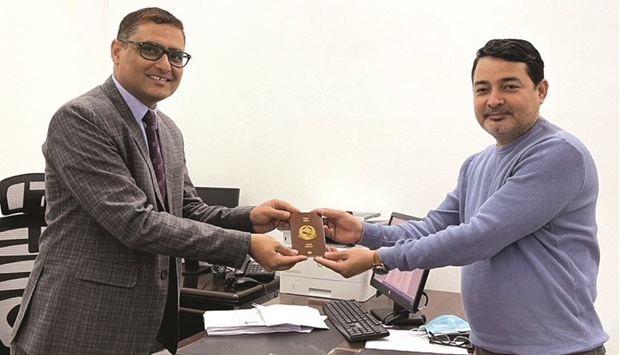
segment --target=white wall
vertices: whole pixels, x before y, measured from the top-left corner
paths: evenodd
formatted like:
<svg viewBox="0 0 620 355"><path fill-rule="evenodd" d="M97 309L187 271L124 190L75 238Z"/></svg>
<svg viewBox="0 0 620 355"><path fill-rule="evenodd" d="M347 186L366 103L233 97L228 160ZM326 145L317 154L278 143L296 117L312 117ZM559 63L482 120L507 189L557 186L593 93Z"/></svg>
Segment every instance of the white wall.
<svg viewBox="0 0 620 355"><path fill-rule="evenodd" d="M0 78L0 106L3 114L0 132L0 177L27 172L43 171L44 163L40 151L49 118L62 103L103 82L111 72L110 43L124 14L145 6L161 6L179 17L186 25L187 51L193 55L177 94L160 104L160 109L173 117L184 132L190 173L196 185L240 186L242 204L253 204L275 197L286 199L305 210L320 206L381 212L385 218L393 210L421 216L436 206L454 185L461 161L494 141L476 124L471 103L470 70L475 51L492 38L526 38L543 54L550 91L541 114L584 140L598 163L601 188L598 217L602 255L597 306L612 340L607 344L611 354L618 353L618 2L613 0L540 1L458 1L280 0L209 1L69 0L23 2L0 0ZM428 288L457 291L460 283L458 269L433 270Z"/></svg>

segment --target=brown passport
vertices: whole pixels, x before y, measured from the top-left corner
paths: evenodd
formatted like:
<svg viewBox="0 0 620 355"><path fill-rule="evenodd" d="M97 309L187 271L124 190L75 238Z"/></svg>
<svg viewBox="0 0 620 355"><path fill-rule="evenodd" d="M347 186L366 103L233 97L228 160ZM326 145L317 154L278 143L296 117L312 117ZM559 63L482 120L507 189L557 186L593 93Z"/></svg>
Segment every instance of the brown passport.
<svg viewBox="0 0 620 355"><path fill-rule="evenodd" d="M298 250L300 255L313 256L322 256L326 250L325 233L324 235L322 217L315 213L292 213L290 219L290 227L292 248Z"/></svg>

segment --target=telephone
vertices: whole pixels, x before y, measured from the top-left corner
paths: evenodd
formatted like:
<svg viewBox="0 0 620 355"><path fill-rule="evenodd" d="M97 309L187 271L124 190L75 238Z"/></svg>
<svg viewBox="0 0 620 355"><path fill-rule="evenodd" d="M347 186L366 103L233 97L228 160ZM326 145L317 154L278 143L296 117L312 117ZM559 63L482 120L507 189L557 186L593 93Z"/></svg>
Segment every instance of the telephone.
<svg viewBox="0 0 620 355"><path fill-rule="evenodd" d="M259 263L255 261L248 255L241 268L235 270L235 276L240 277L249 277L254 279L260 282L269 282L273 280L275 276L275 271L268 271L263 268Z"/></svg>

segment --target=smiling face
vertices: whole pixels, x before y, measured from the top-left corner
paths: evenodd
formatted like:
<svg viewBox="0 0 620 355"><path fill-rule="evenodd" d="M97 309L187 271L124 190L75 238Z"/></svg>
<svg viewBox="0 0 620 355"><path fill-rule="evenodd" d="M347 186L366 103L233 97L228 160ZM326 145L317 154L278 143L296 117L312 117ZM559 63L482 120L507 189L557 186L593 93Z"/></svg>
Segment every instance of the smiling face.
<svg viewBox="0 0 620 355"><path fill-rule="evenodd" d="M114 76L123 87L148 107L152 108L160 101L172 95L179 86L184 69L171 66L165 53L158 61L151 61L143 58L140 54L140 46L119 42L116 38L112 43L111 53L114 64ZM145 22L139 26L135 32L128 38L122 38L138 42L145 42L156 43L167 49L177 49L184 50L184 39L182 30L169 24L157 24L153 22Z"/></svg>
<svg viewBox="0 0 620 355"><path fill-rule="evenodd" d="M474 106L476 117L480 125L496 139L498 145L504 145L524 134L534 125L539 116L539 108L546 96L548 87L547 81L543 79L536 87L527 73L527 64L520 62L514 62L488 56L480 59L473 75Z"/></svg>

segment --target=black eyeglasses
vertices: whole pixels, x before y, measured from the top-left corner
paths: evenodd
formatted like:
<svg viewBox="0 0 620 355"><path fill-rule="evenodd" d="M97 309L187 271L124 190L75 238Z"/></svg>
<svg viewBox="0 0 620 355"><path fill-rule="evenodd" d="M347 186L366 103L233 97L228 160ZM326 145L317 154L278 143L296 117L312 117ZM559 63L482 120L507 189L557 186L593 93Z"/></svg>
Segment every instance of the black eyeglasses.
<svg viewBox="0 0 620 355"><path fill-rule="evenodd" d="M469 341L468 336L459 335L435 334L429 331L428 334L430 343L452 346L464 348L471 348L472 346Z"/></svg>
<svg viewBox="0 0 620 355"><path fill-rule="evenodd" d="M180 50L174 49L166 49L160 45L154 43L144 42L137 42L125 39L118 39L120 42L132 44L138 46L140 54L143 58L152 61L158 61L165 53L167 56L170 64L175 67L181 68L187 65L187 64L191 58L191 55Z"/></svg>

